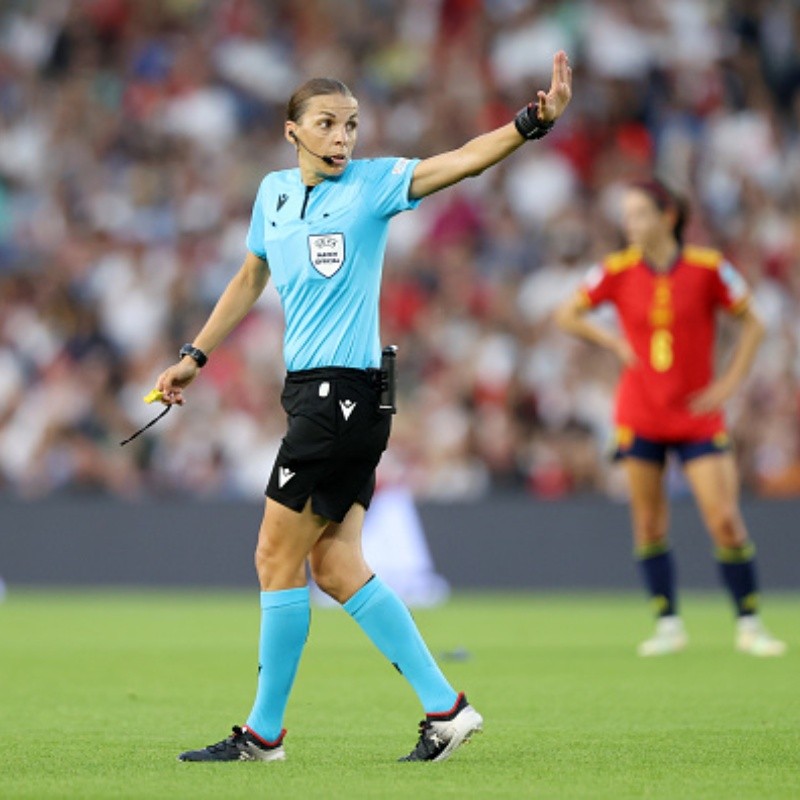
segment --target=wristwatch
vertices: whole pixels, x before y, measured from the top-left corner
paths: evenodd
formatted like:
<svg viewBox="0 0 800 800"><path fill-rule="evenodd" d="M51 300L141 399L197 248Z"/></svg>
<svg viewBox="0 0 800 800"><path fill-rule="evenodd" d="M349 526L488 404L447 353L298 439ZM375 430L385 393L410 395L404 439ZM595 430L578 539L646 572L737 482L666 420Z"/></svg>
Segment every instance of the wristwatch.
<svg viewBox="0 0 800 800"><path fill-rule="evenodd" d="M196 362L198 367L202 368L207 363L208 359L207 355L203 351L189 343L185 343L179 350L179 356L181 359L186 356L191 357Z"/></svg>

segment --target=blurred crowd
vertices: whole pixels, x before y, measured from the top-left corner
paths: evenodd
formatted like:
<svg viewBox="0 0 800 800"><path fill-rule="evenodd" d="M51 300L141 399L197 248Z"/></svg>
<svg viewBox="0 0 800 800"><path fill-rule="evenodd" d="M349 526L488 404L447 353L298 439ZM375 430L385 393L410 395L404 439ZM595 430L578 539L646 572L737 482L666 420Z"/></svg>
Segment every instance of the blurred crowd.
<svg viewBox="0 0 800 800"><path fill-rule="evenodd" d="M5 0L0 5L0 489L34 498L53 491L106 491L128 498L174 493L211 497L258 497L262 492L286 421L280 408L282 315L272 289L213 357L182 407L123 449L118 442L158 412L141 398L194 334L243 258L251 205L263 174L295 164L295 153L282 136L285 104L294 87L315 74L344 79L360 101L361 128L357 156L435 154L507 120L549 83L552 53L565 48L574 68L574 101L551 135L476 178L425 200L419 209L394 219L387 253L382 310L383 341L399 344L400 410L381 477L410 485L420 498L465 498L505 489L553 499L581 491L622 492L619 474L607 457L617 365L612 358L555 330L550 313L603 254L619 247L619 196L626 182L656 172L689 197L694 210L687 238L722 249L749 280L769 331L752 376L728 409L746 487L769 496L800 494L800 5L792 0L308 0ZM730 352L736 324L721 324L720 359Z"/></svg>

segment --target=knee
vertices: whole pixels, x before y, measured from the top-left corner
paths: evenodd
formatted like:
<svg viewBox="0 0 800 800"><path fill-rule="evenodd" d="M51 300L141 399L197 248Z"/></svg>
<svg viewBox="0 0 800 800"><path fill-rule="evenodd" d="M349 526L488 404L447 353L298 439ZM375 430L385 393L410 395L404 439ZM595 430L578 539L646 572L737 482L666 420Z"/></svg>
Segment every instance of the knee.
<svg viewBox="0 0 800 800"><path fill-rule="evenodd" d="M306 581L304 559L299 563L294 559L287 559L286 555L273 546L260 542L256 547L254 559L256 571L262 590L283 589L306 585Z"/></svg>
<svg viewBox="0 0 800 800"><path fill-rule="evenodd" d="M706 523L710 533L716 544L725 547L738 547L746 543L747 537L743 522L737 508L730 505L721 505L706 514Z"/></svg>
<svg viewBox="0 0 800 800"><path fill-rule="evenodd" d="M259 541L256 547L254 555L254 561L256 570L259 577L264 577L269 573L274 572L274 568L276 559L275 548L271 546L268 542Z"/></svg>
<svg viewBox="0 0 800 800"><path fill-rule="evenodd" d="M350 554L345 557L333 558L329 556L317 559L312 552L309 563L311 577L320 589L342 605L351 597L372 577L373 573L363 558Z"/></svg>
<svg viewBox="0 0 800 800"><path fill-rule="evenodd" d="M637 515L634 521L634 534L637 544L642 545L649 545L658 544L666 540L667 534L667 525L663 515L656 512L644 512Z"/></svg>
<svg viewBox="0 0 800 800"><path fill-rule="evenodd" d="M310 562L310 571L312 579L323 592L331 597L339 603L343 603L349 598L346 583L340 571L332 568L328 565L317 563L312 559Z"/></svg>

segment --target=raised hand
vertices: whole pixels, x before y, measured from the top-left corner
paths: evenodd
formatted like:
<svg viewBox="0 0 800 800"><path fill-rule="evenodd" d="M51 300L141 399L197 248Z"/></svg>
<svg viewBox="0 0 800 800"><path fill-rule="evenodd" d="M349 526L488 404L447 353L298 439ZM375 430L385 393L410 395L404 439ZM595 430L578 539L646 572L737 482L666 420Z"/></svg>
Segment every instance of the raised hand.
<svg viewBox="0 0 800 800"><path fill-rule="evenodd" d="M553 67L551 85L548 92L541 90L537 92L536 105L539 119L544 122L554 121L559 118L570 101L572 94L572 71L566 54L563 50L556 53L553 59Z"/></svg>

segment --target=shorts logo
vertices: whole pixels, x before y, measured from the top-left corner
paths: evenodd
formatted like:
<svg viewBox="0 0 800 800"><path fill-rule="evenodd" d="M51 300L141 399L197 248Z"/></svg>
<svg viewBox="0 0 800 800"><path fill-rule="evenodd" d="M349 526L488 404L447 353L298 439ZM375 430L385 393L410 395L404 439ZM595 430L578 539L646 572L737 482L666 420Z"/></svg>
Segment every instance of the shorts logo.
<svg viewBox="0 0 800 800"><path fill-rule="evenodd" d="M278 473L278 482L279 488L282 488L297 474L286 467L280 467Z"/></svg>
<svg viewBox="0 0 800 800"><path fill-rule="evenodd" d="M357 403L351 400L344 400L339 403L344 418L346 422L351 415Z"/></svg>
<svg viewBox="0 0 800 800"><path fill-rule="evenodd" d="M308 241L310 261L315 269L326 278L330 278L339 271L345 261L345 242L343 233L331 233L319 235L309 235Z"/></svg>

